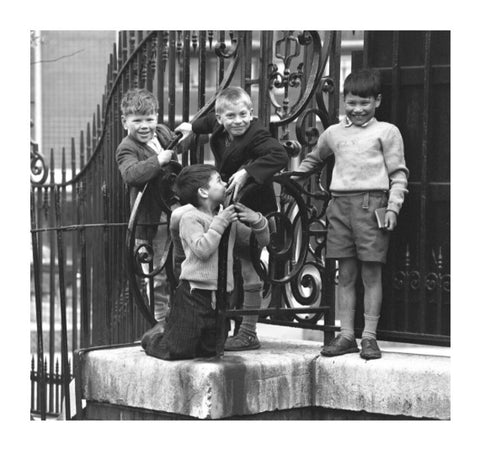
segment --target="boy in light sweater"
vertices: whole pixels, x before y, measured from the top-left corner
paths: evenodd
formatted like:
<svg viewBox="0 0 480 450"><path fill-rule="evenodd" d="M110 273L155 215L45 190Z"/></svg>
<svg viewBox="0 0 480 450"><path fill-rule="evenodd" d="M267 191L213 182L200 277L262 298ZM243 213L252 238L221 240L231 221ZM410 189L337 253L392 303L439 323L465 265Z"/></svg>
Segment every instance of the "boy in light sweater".
<svg viewBox="0 0 480 450"><path fill-rule="evenodd" d="M142 346L148 355L168 360L215 356L216 352L216 327L215 316L216 294L218 286L218 249L221 237L231 223L228 245L227 270L227 294L233 291L234 286L233 271L233 252L234 244L248 246L252 230L260 247L266 246L269 241L269 232L267 220L261 213L254 211L239 203L222 208L226 193L226 184L214 166L203 164L196 164L182 169L176 180L176 190L183 205L192 204L192 208L185 207L179 223L179 234L185 256L181 265L180 282L176 290L169 318L165 326L164 332L156 325L142 337Z"/></svg>
<svg viewBox="0 0 480 450"><path fill-rule="evenodd" d="M354 335L355 297L355 285L359 270L358 265L359 260L364 288L364 315L365 323L362 335L360 356L365 359L376 359L382 356L376 340L376 332L381 310L382 298L382 265L386 260L390 232L396 227L398 215L404 200L409 172L405 164L403 140L398 128L393 124L377 121L374 115L381 102L381 88L379 72L369 70L362 70L349 74L344 83L345 120L327 128L321 135L315 148L302 162L298 171L307 172L319 166L331 153L336 157L330 187L332 197L326 211L328 222L326 257L337 259L339 266L338 296L341 333L323 348L321 353L325 356L335 356L359 351ZM381 229L377 223L375 210L386 206L384 223Z"/></svg>

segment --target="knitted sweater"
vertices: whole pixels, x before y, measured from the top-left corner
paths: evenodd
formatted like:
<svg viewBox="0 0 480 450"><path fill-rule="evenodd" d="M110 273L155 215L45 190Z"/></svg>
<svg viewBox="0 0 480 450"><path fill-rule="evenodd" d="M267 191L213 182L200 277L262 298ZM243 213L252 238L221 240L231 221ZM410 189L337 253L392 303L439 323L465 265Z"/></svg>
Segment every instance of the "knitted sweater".
<svg viewBox="0 0 480 450"><path fill-rule="evenodd" d="M180 221L179 231L186 260L182 261L180 279L188 280L192 288L216 290L218 282L218 249L222 235L228 226L228 221L218 216L212 217L195 208L185 212ZM233 223L229 235L227 265L227 293L234 289L233 270L233 250L235 242L244 245L248 245L252 229L261 248L269 243L269 231L267 219L263 216L249 227L237 221Z"/></svg>
<svg viewBox="0 0 480 450"><path fill-rule="evenodd" d="M404 194L407 190L407 181L409 172L405 164L403 139L398 129L395 125L385 122L380 122L373 118L363 127L353 125L345 120L329 127L322 133L316 146L306 157L301 164L297 171L304 172L312 170L333 153L335 157L335 161L330 188L332 195L336 193L340 195L352 192L379 190L389 191L389 196L387 209L399 213L404 200Z"/></svg>

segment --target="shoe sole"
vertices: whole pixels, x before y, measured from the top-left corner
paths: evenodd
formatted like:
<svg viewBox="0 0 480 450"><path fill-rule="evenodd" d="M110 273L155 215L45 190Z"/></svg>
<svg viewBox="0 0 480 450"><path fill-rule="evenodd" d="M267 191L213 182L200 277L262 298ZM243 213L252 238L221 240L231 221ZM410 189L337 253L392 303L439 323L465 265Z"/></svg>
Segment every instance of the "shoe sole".
<svg viewBox="0 0 480 450"><path fill-rule="evenodd" d="M324 356L330 357L334 356L338 356L350 353L358 353L360 350L357 348L352 348L354 347L340 351L330 351L332 352L322 350L321 353Z"/></svg>
<svg viewBox="0 0 480 450"><path fill-rule="evenodd" d="M224 348L225 351L240 351L255 350L260 348L260 345L256 346L245 347L237 348Z"/></svg>
<svg viewBox="0 0 480 450"><path fill-rule="evenodd" d="M383 356L381 354L377 355L379 354L372 355L364 354L360 353L360 357L363 359L368 360L377 359L379 359Z"/></svg>

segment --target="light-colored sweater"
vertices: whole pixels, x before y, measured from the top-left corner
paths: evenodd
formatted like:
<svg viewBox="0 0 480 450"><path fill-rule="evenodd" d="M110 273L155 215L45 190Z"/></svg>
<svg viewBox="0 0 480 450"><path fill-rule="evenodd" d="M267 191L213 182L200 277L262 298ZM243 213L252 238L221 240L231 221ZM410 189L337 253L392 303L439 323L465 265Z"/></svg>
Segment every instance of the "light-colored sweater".
<svg viewBox="0 0 480 450"><path fill-rule="evenodd" d="M195 208L186 210L180 220L179 231L185 258L181 265L180 279L188 280L192 288L216 290L218 283L218 249L222 235L228 226L228 222L217 215L212 217ZM235 242L244 245L248 245L252 229L261 248L269 244L269 232L268 223L265 217L261 216L258 221L252 224L251 228L238 221L233 223L229 235L227 265L227 293L234 289L233 269L233 251Z"/></svg>
<svg viewBox="0 0 480 450"><path fill-rule="evenodd" d="M373 118L363 127L353 125L344 119L338 124L330 126L322 133L316 146L306 157L298 168L299 172L307 172L317 167L329 156L333 153L335 158L330 191L340 195L355 192L378 190L384 190L389 192L389 196L387 209L399 213L404 200L404 195L407 191L407 183L409 172L405 164L403 140L399 130L395 125L385 122L380 122Z"/></svg>

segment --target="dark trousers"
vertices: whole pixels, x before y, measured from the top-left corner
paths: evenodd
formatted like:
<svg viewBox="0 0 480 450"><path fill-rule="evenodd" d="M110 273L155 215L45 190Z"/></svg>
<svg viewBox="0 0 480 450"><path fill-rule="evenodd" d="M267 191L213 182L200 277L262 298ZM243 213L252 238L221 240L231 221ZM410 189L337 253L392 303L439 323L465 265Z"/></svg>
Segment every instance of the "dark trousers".
<svg viewBox="0 0 480 450"><path fill-rule="evenodd" d="M187 359L198 357L216 356L216 328L215 311L212 307L212 291L195 289L191 291L189 282L182 280L176 290L169 317L164 327L158 324L144 334L142 338L142 346L148 355L166 360Z"/></svg>

